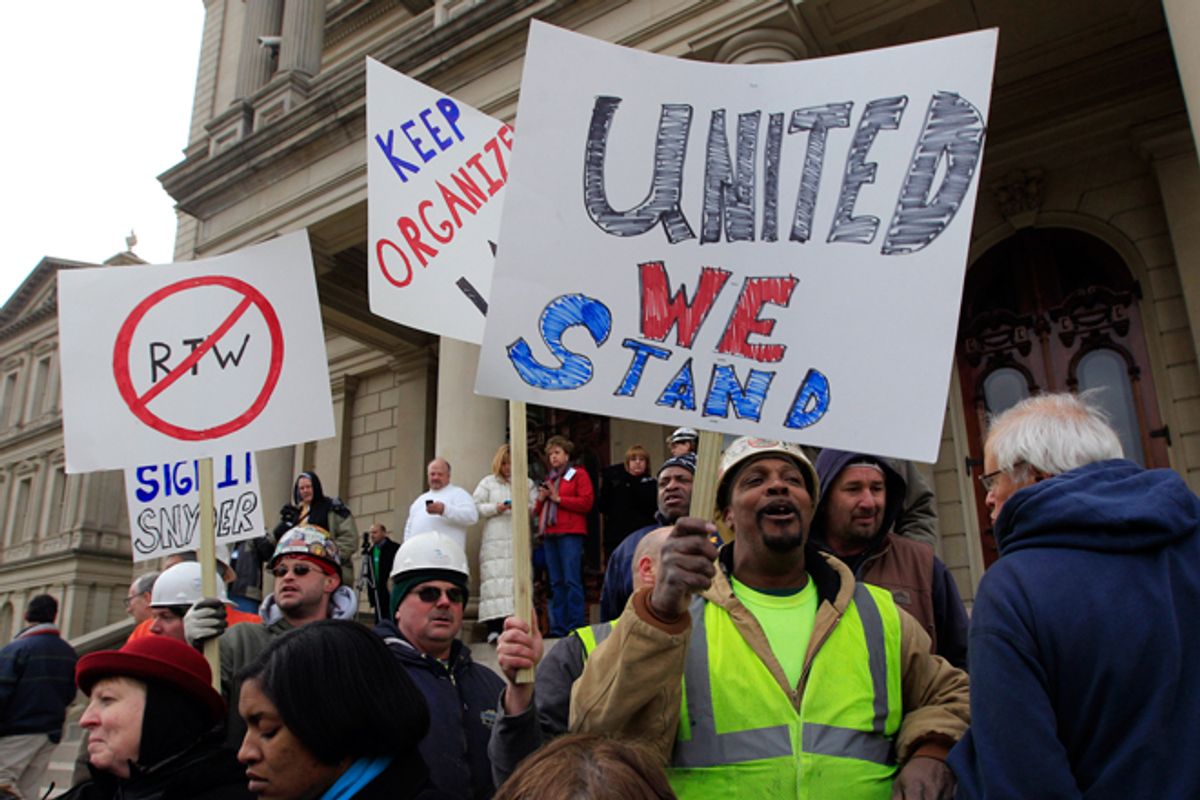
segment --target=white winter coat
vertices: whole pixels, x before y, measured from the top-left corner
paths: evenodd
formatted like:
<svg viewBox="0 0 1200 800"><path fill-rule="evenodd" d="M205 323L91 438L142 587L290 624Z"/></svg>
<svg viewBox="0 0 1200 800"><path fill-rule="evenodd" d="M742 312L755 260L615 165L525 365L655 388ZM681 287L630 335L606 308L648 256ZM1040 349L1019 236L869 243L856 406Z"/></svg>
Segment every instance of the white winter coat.
<svg viewBox="0 0 1200 800"><path fill-rule="evenodd" d="M480 621L505 618L513 613L512 511L501 511L501 504L511 499L511 485L490 474L480 481L473 494L473 499L479 515L484 522L480 554L480 595L478 612ZM523 509L518 507L515 513L522 513Z"/></svg>

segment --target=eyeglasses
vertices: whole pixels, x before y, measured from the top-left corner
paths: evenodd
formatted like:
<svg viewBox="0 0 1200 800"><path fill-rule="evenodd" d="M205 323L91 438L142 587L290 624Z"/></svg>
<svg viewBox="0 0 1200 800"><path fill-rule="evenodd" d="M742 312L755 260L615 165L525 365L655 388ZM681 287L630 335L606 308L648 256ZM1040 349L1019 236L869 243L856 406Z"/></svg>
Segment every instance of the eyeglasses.
<svg viewBox="0 0 1200 800"><path fill-rule="evenodd" d="M979 476L979 480L985 492L990 493L994 487L999 476L1003 473L1010 470L998 469ZM1022 460L1014 463L1010 469L1012 470L1025 465L1027 463Z"/></svg>
<svg viewBox="0 0 1200 800"><path fill-rule="evenodd" d="M140 596L140 595L135 594L126 596L124 600L124 606L127 611L130 608L133 600Z"/></svg>
<svg viewBox="0 0 1200 800"><path fill-rule="evenodd" d="M284 565L278 565L272 568L271 572L277 579L285 577L290 571L298 577L303 577L317 568L303 563L299 563L290 566Z"/></svg>
<svg viewBox="0 0 1200 800"><path fill-rule="evenodd" d="M427 586L415 591L420 600L425 603L434 603L438 601L443 593L452 604L462 604L465 599L463 589L456 587L447 589L431 586Z"/></svg>

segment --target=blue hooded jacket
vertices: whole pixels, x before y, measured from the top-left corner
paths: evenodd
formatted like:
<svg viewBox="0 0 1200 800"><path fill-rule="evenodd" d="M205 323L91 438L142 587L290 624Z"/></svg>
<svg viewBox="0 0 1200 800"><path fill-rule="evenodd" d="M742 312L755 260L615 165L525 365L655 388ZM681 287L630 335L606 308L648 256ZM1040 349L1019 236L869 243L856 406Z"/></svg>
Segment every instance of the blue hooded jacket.
<svg viewBox="0 0 1200 800"><path fill-rule="evenodd" d="M1200 681L1200 502L1176 472L1144 469L1126 460L1107 460L1085 466L1017 490L1004 505L994 527L1001 557L985 574L974 607L970 629L972 728L949 756L958 779L959 798L1176 798L1200 796Z"/></svg>

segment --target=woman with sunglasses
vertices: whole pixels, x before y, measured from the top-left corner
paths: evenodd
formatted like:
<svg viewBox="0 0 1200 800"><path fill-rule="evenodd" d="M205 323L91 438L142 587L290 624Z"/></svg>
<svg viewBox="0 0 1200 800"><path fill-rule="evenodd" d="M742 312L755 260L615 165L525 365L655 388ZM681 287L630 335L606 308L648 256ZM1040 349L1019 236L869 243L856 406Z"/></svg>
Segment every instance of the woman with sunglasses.
<svg viewBox="0 0 1200 800"><path fill-rule="evenodd" d="M465 552L450 535L434 531L409 538L396 553L392 574L392 600L395 622L380 622L375 629L419 689L429 709L432 724L419 746L437 788L461 798L487 798L495 791L487 751L491 722L495 717L504 682L493 670L472 661L469 648L456 638L463 624L464 607L468 598L469 572Z"/></svg>
<svg viewBox="0 0 1200 800"><path fill-rule="evenodd" d="M276 800L351 800L399 800L449 797L433 791L417 744L429 727L429 715L418 690L377 637L363 627L348 621L323 620L298 628L273 641L263 653L240 672L239 711L247 727L238 753L251 793Z"/></svg>

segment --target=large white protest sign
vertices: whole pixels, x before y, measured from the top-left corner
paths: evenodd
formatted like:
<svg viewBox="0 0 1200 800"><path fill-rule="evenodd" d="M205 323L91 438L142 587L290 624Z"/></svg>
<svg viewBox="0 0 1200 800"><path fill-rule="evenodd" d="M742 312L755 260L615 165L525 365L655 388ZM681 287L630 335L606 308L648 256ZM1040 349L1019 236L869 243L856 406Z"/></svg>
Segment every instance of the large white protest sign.
<svg viewBox="0 0 1200 800"><path fill-rule="evenodd" d="M131 531L131 541L134 561L142 561L174 553L199 549L199 461L194 460L141 465L125 470L125 484ZM214 458L214 515L215 541L217 545L230 545L243 540L262 536L265 531L254 453L242 452Z"/></svg>
<svg viewBox="0 0 1200 800"><path fill-rule="evenodd" d="M476 343L482 340L503 196L508 179L508 158L514 142L511 128L473 108L368 58L367 160L368 170L368 287L371 312L417 329Z"/></svg>
<svg viewBox="0 0 1200 800"><path fill-rule="evenodd" d="M58 292L66 468L73 473L215 456L246 450L256 451L335 435L323 332L307 235L300 231L235 253L202 260L166 265L106 267L58 272Z"/></svg>
<svg viewBox="0 0 1200 800"><path fill-rule="evenodd" d="M884 50L788 64L718 65L655 56L533 23L521 87L517 140L476 387L480 393L603 414L933 460L940 435L989 101L996 32L988 31Z"/></svg>

